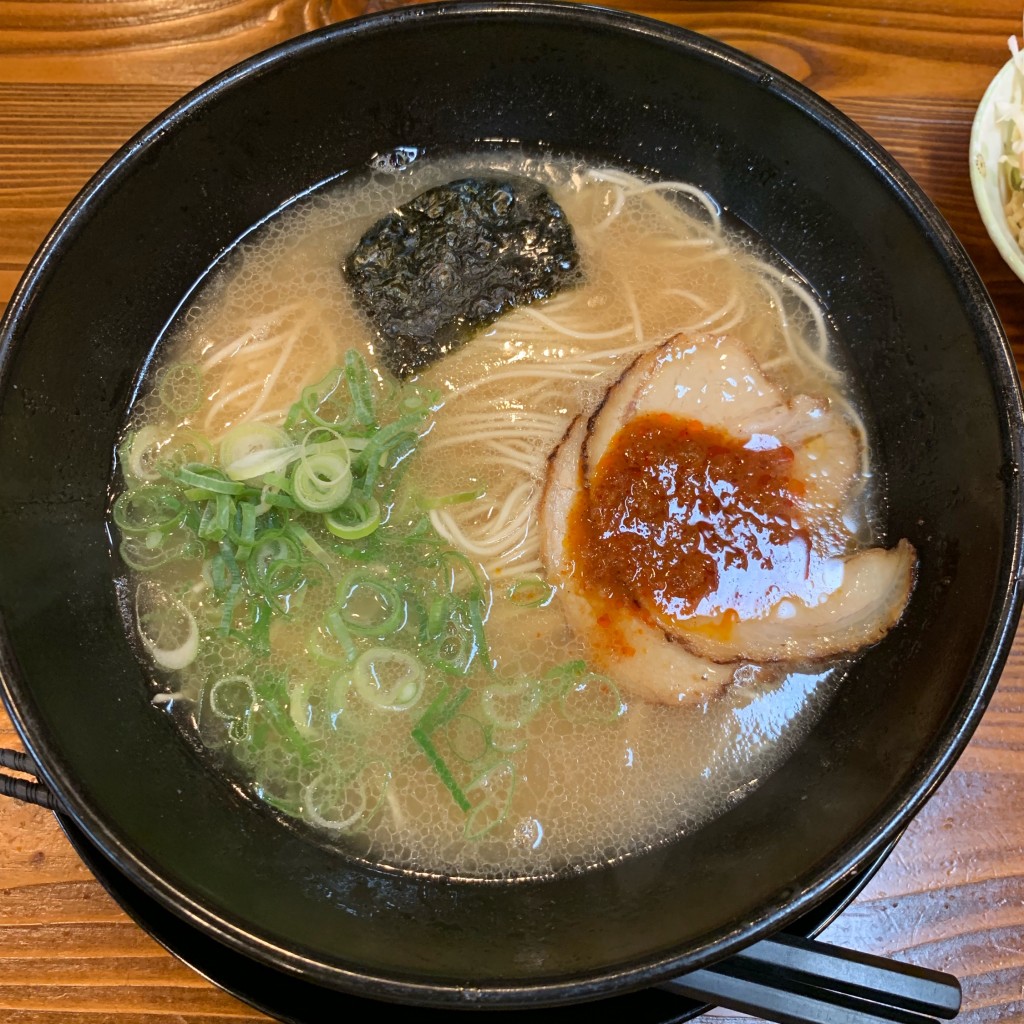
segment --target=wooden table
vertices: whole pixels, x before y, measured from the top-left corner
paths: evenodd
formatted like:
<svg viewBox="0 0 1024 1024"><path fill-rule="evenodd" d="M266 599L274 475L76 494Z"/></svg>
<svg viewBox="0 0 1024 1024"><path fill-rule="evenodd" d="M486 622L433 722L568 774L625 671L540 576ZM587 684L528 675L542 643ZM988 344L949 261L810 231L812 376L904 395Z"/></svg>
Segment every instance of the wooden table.
<svg viewBox="0 0 1024 1024"><path fill-rule="evenodd" d="M187 90L237 61L292 36L359 13L397 6L395 0L0 0L0 300L6 303L31 255L56 217L84 182L123 141ZM840 107L893 153L935 201L962 240L996 301L1020 364L1024 358L1024 288L1002 262L983 229L971 196L966 162L972 113L990 78L1007 57L1006 38L1021 27L1019 0L788 0L729 0L635 0L622 6L713 36L756 56L806 84ZM994 700L968 750L865 892L826 934L833 941L954 972L964 981L964 1022L1024 1020L1024 636L1019 636ZM0 1020L6 1024L195 1024L267 1018L216 989L170 956L125 916L86 871L47 812L0 798ZM17 736L0 711L0 746L18 746Z"/></svg>

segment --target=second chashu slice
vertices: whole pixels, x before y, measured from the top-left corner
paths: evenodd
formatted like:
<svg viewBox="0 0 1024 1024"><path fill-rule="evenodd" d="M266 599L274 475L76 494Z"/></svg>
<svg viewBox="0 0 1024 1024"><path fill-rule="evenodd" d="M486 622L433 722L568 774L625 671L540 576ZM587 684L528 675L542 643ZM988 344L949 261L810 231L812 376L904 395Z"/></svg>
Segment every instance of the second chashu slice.
<svg viewBox="0 0 1024 1024"><path fill-rule="evenodd" d="M677 337L638 358L609 390L585 426L571 429L551 462L541 512L548 572L572 597L565 603L576 630L595 639L595 623L603 633L597 647L620 650L609 670L621 672L629 648L641 662L652 643L670 644L657 661L682 646L692 659L680 665L695 692L707 692L728 666L743 662L808 661L852 651L878 640L897 622L913 588L916 556L911 544L856 550L845 523L852 485L861 470L859 436L827 400L806 395L788 396L765 376L744 345L731 337ZM567 478L578 445L574 484Z"/></svg>

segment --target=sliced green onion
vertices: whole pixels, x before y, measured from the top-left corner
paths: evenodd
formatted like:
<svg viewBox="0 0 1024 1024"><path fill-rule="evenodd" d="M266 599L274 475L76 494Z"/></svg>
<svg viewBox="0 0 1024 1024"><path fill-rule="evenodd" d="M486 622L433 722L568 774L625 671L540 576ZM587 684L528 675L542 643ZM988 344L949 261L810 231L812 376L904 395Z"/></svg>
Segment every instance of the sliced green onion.
<svg viewBox="0 0 1024 1024"><path fill-rule="evenodd" d="M288 687L288 711L293 723L300 732L308 737L315 734L313 726L313 708L310 702L309 692L311 683L307 678L300 680L290 680Z"/></svg>
<svg viewBox="0 0 1024 1024"><path fill-rule="evenodd" d="M428 609L424 625L425 634L429 638L440 638L444 631L451 614L453 602L449 596L439 596L434 597Z"/></svg>
<svg viewBox="0 0 1024 1024"><path fill-rule="evenodd" d="M339 390L344 374L343 369L335 369L318 384L307 388L302 392L301 405L307 417L314 423L324 426L334 426L347 423L350 419L350 411Z"/></svg>
<svg viewBox="0 0 1024 1024"><path fill-rule="evenodd" d="M414 451L418 443L419 438L416 432L407 428L397 429L398 424L392 424L374 434L369 443L359 456L359 467L364 473L363 489L368 493L376 486L382 470L386 468L393 470Z"/></svg>
<svg viewBox="0 0 1024 1024"><path fill-rule="evenodd" d="M223 605L219 627L219 632L223 635L228 635L233 624L235 607L241 592L241 571L228 543L222 542L220 546L219 556L225 565L230 582L226 591L222 596Z"/></svg>
<svg viewBox="0 0 1024 1024"><path fill-rule="evenodd" d="M280 428L264 423L240 423L227 432L220 444L220 462L228 478L234 481L248 480L260 477L269 472L281 472L295 459L299 457L300 449L291 443L287 433Z"/></svg>
<svg viewBox="0 0 1024 1024"><path fill-rule="evenodd" d="M115 502L112 511L113 521L123 533L149 533L153 531L165 533L180 525L186 514L186 506L171 488L157 484L147 484L122 493Z"/></svg>
<svg viewBox="0 0 1024 1024"><path fill-rule="evenodd" d="M347 724L345 713L348 708L349 697L351 690L351 679L348 672L340 672L335 674L328 685L327 695L325 706L326 717L332 729L338 730L340 726Z"/></svg>
<svg viewBox="0 0 1024 1024"><path fill-rule="evenodd" d="M449 701L450 688L446 684L421 717L411 732L412 739L420 746L442 783L446 787L461 810L468 812L471 806L470 802L452 774L447 764L437 751L432 741L432 733L445 726L454 718L462 704L470 697L471 691L469 687L464 687Z"/></svg>
<svg viewBox="0 0 1024 1024"><path fill-rule="evenodd" d="M484 624L485 613L483 597L478 594L470 595L467 602L469 623L473 634L475 646L485 668L489 671L493 671L493 664L491 660Z"/></svg>
<svg viewBox="0 0 1024 1024"><path fill-rule="evenodd" d="M202 374L198 366L192 363L172 363L162 368L155 377L155 391L161 402L177 415L183 416L197 409L202 401L203 385Z"/></svg>
<svg viewBox="0 0 1024 1024"><path fill-rule="evenodd" d="M242 502L237 507L228 527L228 537L235 545L241 548L251 548L255 541L256 533L256 506L248 502ZM244 559L248 555L239 557Z"/></svg>
<svg viewBox="0 0 1024 1024"><path fill-rule="evenodd" d="M532 719L542 704L542 688L536 680L521 679L510 683L493 683L484 690L481 699L482 710L491 723L499 728L520 729Z"/></svg>
<svg viewBox="0 0 1024 1024"><path fill-rule="evenodd" d="M567 720L580 724L606 724L614 721L625 713L626 707L614 682L607 676L591 672L574 679L570 679L564 687L560 697L562 711Z"/></svg>
<svg viewBox="0 0 1024 1024"><path fill-rule="evenodd" d="M390 582L364 570L354 570L345 576L339 584L337 591L341 615L347 629L358 636L383 637L395 632L404 625L406 618L406 608L398 589Z"/></svg>
<svg viewBox="0 0 1024 1024"><path fill-rule="evenodd" d="M281 593L295 585L301 577L300 567L302 562L301 553L296 541L282 530L266 532L259 537L247 561L246 572L250 584L268 595Z"/></svg>
<svg viewBox="0 0 1024 1024"><path fill-rule="evenodd" d="M225 494L235 496L245 493L246 488L242 482L228 480L220 470L201 464L191 463L176 470L174 476L176 480L184 486L207 492L209 494Z"/></svg>
<svg viewBox="0 0 1024 1024"><path fill-rule="evenodd" d="M291 522L286 529L289 534L296 538L312 557L325 566L329 565L330 560L328 554L325 550L304 527L295 522Z"/></svg>
<svg viewBox="0 0 1024 1024"><path fill-rule="evenodd" d="M358 540L370 535L379 527L381 519L381 508L374 498L353 492L340 506L324 514L324 523L329 532L343 540Z"/></svg>
<svg viewBox="0 0 1024 1024"><path fill-rule="evenodd" d="M428 511L471 502L483 496L487 491L482 485L478 487L451 493L442 496L430 498L425 497L420 499L419 503L422 508Z"/></svg>
<svg viewBox="0 0 1024 1024"><path fill-rule="evenodd" d="M147 572L171 561L199 558L204 554L204 545L199 539L186 530L181 529L166 534L155 530L145 535L137 534L125 536L119 546L119 553L125 564L135 571Z"/></svg>
<svg viewBox="0 0 1024 1024"><path fill-rule="evenodd" d="M510 808L515 789L516 775L513 765L507 761L502 761L488 769L470 784L465 792L472 806L464 826L464 836L470 840L476 840L488 833L505 821Z"/></svg>
<svg viewBox="0 0 1024 1024"><path fill-rule="evenodd" d="M433 408L441 402L441 393L437 390L414 386L409 388L405 393L401 401L401 407L408 412L418 412L425 416Z"/></svg>
<svg viewBox="0 0 1024 1024"><path fill-rule="evenodd" d="M183 428L175 431L161 447L158 465L162 475L172 478L179 467L189 465L211 465L214 460L214 449L208 438L194 430Z"/></svg>
<svg viewBox="0 0 1024 1024"><path fill-rule="evenodd" d="M224 597L232 587L240 585L241 581L241 572L229 546L222 544L219 551L210 560L208 564L208 576L210 584L215 594L219 597Z"/></svg>
<svg viewBox="0 0 1024 1024"><path fill-rule="evenodd" d="M175 671L185 668L196 658L199 646L199 634L195 617L183 602L171 596L151 581L144 581L136 590L135 603L136 625L143 646L158 666L168 671Z"/></svg>
<svg viewBox="0 0 1024 1024"><path fill-rule="evenodd" d="M382 805L392 774L383 761L372 761L349 776L340 778L324 773L307 785L303 793L305 815L313 823L325 828L340 832L349 832L368 823Z"/></svg>
<svg viewBox="0 0 1024 1024"><path fill-rule="evenodd" d="M351 349L346 352L344 374L352 403L352 407L356 421L367 427L376 425L373 396L368 368L361 354Z"/></svg>
<svg viewBox="0 0 1024 1024"><path fill-rule="evenodd" d="M281 740L290 750L297 754L302 762L307 765L313 763L313 750L308 741L296 728L290 716L284 709L287 705L287 689L284 678L275 674L269 676L262 681L257 683L256 688L260 709L269 719Z"/></svg>
<svg viewBox="0 0 1024 1024"><path fill-rule="evenodd" d="M523 608L546 607L552 600L557 590L554 586L539 577L533 576L527 576L513 583L507 590L507 597L515 604Z"/></svg>
<svg viewBox="0 0 1024 1024"><path fill-rule="evenodd" d="M366 651L357 658L353 667L353 685L357 694L374 707L391 711L404 711L414 706L419 700L423 692L425 673L419 661L413 655L395 649L378 647Z"/></svg>
<svg viewBox="0 0 1024 1024"><path fill-rule="evenodd" d="M325 626L329 635L339 646L343 652L345 661L351 663L355 661L358 655L358 651L349 631L337 609L332 609L325 618Z"/></svg>
<svg viewBox="0 0 1024 1024"><path fill-rule="evenodd" d="M150 425L127 435L118 450L119 459L122 469L126 476L146 482L155 482L162 476L157 465L161 446L166 443L166 435Z"/></svg>
<svg viewBox="0 0 1024 1024"><path fill-rule="evenodd" d="M291 482L292 496L300 507L311 512L325 513L337 508L345 501L352 489L351 461L346 450L345 454L326 452L310 455L304 454L292 473Z"/></svg>
<svg viewBox="0 0 1024 1024"><path fill-rule="evenodd" d="M251 679L243 674L221 678L211 686L209 693L210 710L220 718L228 720L241 719L250 713L256 701L255 689Z"/></svg>
<svg viewBox="0 0 1024 1024"><path fill-rule="evenodd" d="M273 610L269 604L260 600L254 600L250 602L251 614L251 625L249 635L250 647L254 655L264 657L270 654L270 626Z"/></svg>
<svg viewBox="0 0 1024 1024"><path fill-rule="evenodd" d="M197 532L200 538L219 542L227 535L234 512L234 504L228 494L217 494L206 502Z"/></svg>
<svg viewBox="0 0 1024 1024"><path fill-rule="evenodd" d="M265 473L263 479L264 489L268 487L277 489L289 495L291 486L289 477L285 473L271 472Z"/></svg>
<svg viewBox="0 0 1024 1024"><path fill-rule="evenodd" d="M560 698L571 682L586 674L588 667L586 661L582 659L576 659L554 666L548 670L540 681L544 692L544 699L547 700Z"/></svg>
<svg viewBox="0 0 1024 1024"><path fill-rule="evenodd" d="M460 760L470 763L478 760L486 754L490 746L487 729L480 721L467 714L458 714L446 725L445 734L450 749Z"/></svg>
<svg viewBox="0 0 1024 1024"><path fill-rule="evenodd" d="M464 686L449 700L450 687L445 683L440 693L428 707L418 722L416 727L427 735L444 726L453 719L463 704L472 694L470 687Z"/></svg>
<svg viewBox="0 0 1024 1024"><path fill-rule="evenodd" d="M450 675L467 675L479 651L474 632L464 603L449 599L442 602L435 601L430 610L430 619L434 618L438 606L447 613L437 630L433 649L436 666Z"/></svg>
<svg viewBox="0 0 1024 1024"><path fill-rule="evenodd" d="M418 727L413 729L411 735L415 742L421 747L433 769L460 809L467 813L472 805L452 774L448 766L438 753L429 736Z"/></svg>
<svg viewBox="0 0 1024 1024"><path fill-rule="evenodd" d="M428 564L435 565L441 570L443 584L450 594L463 595L475 592L481 594L485 592L486 577L480 567L460 551L448 548L439 552L428 560Z"/></svg>
<svg viewBox="0 0 1024 1024"><path fill-rule="evenodd" d="M515 754L525 749L527 745L527 736L521 729L492 726L487 736L493 749L504 754Z"/></svg>

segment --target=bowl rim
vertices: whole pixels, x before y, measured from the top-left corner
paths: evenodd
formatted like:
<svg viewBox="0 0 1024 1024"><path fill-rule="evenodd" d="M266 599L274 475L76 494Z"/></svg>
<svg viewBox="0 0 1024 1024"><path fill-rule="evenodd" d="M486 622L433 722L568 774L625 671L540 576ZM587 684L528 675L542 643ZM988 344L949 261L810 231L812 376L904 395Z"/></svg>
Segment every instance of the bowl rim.
<svg viewBox="0 0 1024 1024"><path fill-rule="evenodd" d="M1000 421L1007 471L1016 479L1024 450L1024 405L1011 349L986 291L958 238L923 191L880 144L832 105L805 86L754 57L695 32L629 12L551 0L451 0L361 16L303 34L246 59L186 94L141 130L105 162L67 207L30 261L0 324L0 396L5 392L15 328L31 311L34 294L53 270L53 259L95 199L118 186L136 160L195 110L237 84L278 64L353 36L387 32L391 26L420 21L512 17L585 22L591 27L620 30L724 64L776 94L865 160L940 255L956 293L980 336L991 342L982 354L995 386L1006 398ZM1007 542L995 587L1001 598L991 614L971 670L972 687L963 697L957 717L949 725L939 753L909 777L900 794L880 809L881 826L866 827L825 867L809 868L802 888L686 958L686 970L705 965L752 941L779 930L833 891L858 865L893 841L936 789L961 754L986 707L1009 652L1024 595L1019 584L1024 574L1024 521L1020 488L1009 487L1005 518ZM39 726L17 701L19 672L0 620L0 682L6 707L27 750L38 760L41 776L106 857L180 916L238 950L251 953L257 947L265 960L294 973L323 977L323 970L300 951L276 946L169 883L144 859L126 848L90 801L81 797L63 763L40 756ZM581 1000L654 983L682 970L679 955L665 955L640 968L601 972L600 978L532 981L527 994L513 986L473 989L476 1004L546 1005L569 996ZM463 987L390 980L384 993L378 976L335 966L327 972L330 979L344 978L350 990L405 1002L467 1007ZM510 993L524 997L510 1002Z"/></svg>

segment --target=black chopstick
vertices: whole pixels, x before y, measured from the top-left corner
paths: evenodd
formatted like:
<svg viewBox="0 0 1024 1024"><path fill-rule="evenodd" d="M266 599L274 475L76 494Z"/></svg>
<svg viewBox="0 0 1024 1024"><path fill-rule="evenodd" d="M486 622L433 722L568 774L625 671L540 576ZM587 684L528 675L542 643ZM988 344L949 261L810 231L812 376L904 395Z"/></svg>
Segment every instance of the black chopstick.
<svg viewBox="0 0 1024 1024"><path fill-rule="evenodd" d="M870 1000L881 1001L909 1010L951 1019L959 1012L962 997L959 982L949 974L801 937L780 934L744 949L732 959L749 971L785 972L806 983Z"/></svg>
<svg viewBox="0 0 1024 1024"><path fill-rule="evenodd" d="M759 942L711 967L694 971L659 986L689 997L758 1015L782 1024L933 1024L936 1016L951 1020L961 1008L960 983L951 975L793 936L782 935Z"/></svg>

